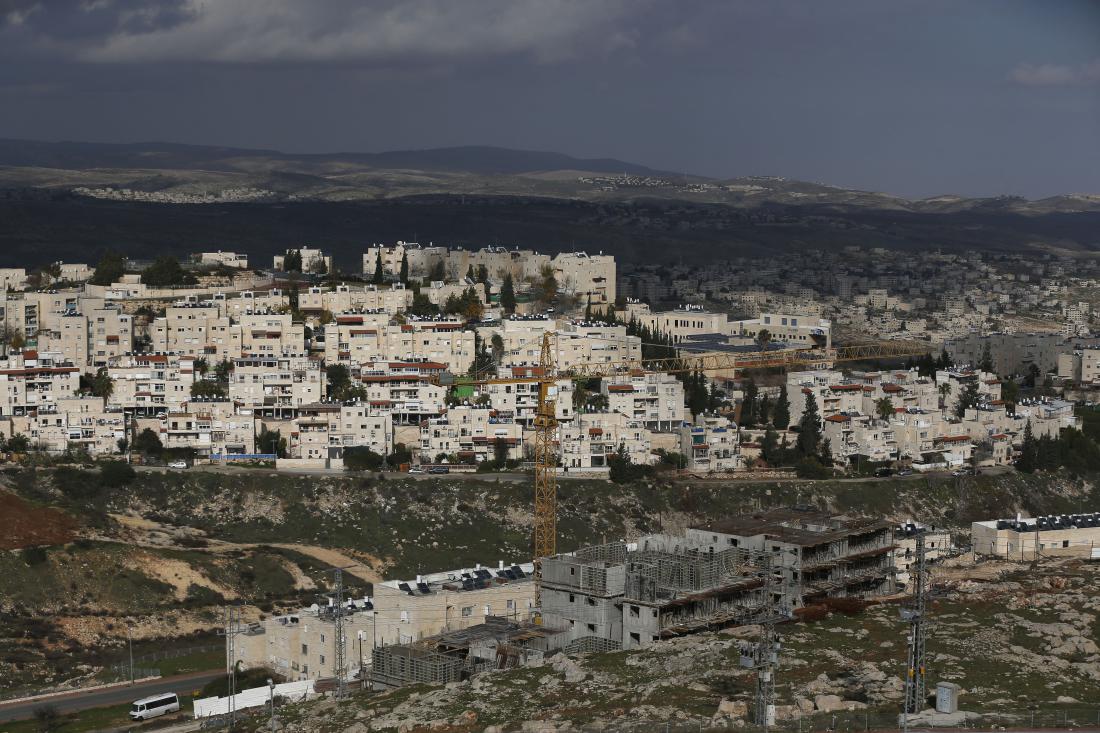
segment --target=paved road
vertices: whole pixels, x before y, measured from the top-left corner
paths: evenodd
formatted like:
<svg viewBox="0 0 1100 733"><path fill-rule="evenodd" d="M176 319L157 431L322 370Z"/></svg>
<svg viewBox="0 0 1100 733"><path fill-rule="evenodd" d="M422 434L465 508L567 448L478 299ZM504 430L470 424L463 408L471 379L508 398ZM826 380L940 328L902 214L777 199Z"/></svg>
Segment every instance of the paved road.
<svg viewBox="0 0 1100 733"><path fill-rule="evenodd" d="M35 708L48 704L54 706L63 714L93 708L117 705L160 693L174 692L180 697L181 709L189 712L191 693L200 689L209 682L226 674L223 670L193 673L136 683L132 686L127 685L59 695L33 701L0 704L0 722L33 718Z"/></svg>

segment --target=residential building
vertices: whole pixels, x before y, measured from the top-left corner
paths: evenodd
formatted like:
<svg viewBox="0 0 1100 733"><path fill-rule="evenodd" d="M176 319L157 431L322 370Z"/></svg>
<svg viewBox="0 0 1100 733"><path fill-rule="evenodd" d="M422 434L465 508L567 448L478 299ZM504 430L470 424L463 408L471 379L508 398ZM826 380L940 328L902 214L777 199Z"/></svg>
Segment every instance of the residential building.
<svg viewBox="0 0 1100 733"><path fill-rule="evenodd" d="M686 469L697 473L727 473L745 468L745 459L741 453L737 426L725 417L703 413L696 416L693 422L683 421L679 430L680 452L687 460Z"/></svg>
<svg viewBox="0 0 1100 733"><path fill-rule="evenodd" d="M421 424L420 462L435 462L438 455L448 456L448 460L466 463L481 462L495 459L498 444L504 447L504 458L518 460L523 457L523 426L509 418L503 418L493 409L466 405L448 408L440 418L430 418Z"/></svg>
<svg viewBox="0 0 1100 733"><path fill-rule="evenodd" d="M1030 562L1047 557L1072 557L1095 558L1100 547L1100 512L1066 515L1051 515L1029 518L1017 515L1015 519L1004 519L973 522L971 526L971 545L976 555L997 557L1004 560Z"/></svg>

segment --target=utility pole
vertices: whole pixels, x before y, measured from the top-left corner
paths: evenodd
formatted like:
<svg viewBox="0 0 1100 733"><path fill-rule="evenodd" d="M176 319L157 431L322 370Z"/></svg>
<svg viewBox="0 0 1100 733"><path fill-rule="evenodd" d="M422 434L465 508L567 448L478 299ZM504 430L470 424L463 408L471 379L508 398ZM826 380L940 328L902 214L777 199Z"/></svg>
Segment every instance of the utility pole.
<svg viewBox="0 0 1100 733"><path fill-rule="evenodd" d="M129 653L129 670L130 684L133 685L135 681L134 672L132 641L132 628L127 624L127 630Z"/></svg>
<svg viewBox="0 0 1100 733"><path fill-rule="evenodd" d="M901 618L909 622L910 627L908 639L908 656L906 672L903 717L903 729L908 731L908 715L919 713L923 708L926 696L925 671L925 647L926 575L925 528L919 528L915 537L915 561L910 566L910 580L913 590L911 603L901 611Z"/></svg>
<svg viewBox="0 0 1100 733"><path fill-rule="evenodd" d="M775 627L781 616L780 603L776 601L773 559L772 553L765 552L761 558L764 600L762 624L762 631L756 646L753 662L757 671L754 713L754 723L767 733L774 721L775 711L775 672L780 644Z"/></svg>
<svg viewBox="0 0 1100 733"><path fill-rule="evenodd" d="M228 731L232 731L235 723L236 705L235 697L236 693L236 650L235 637L246 630L241 627L240 618L240 604L231 604L226 607L225 628L218 633L226 637L226 650L228 693Z"/></svg>
<svg viewBox="0 0 1100 733"><path fill-rule="evenodd" d="M341 698L347 695L347 677L346 644L344 625L344 617L346 612L344 596L343 571L354 565L334 568L328 572L334 573L335 595L333 614L335 639L334 660L334 671L337 683L336 697Z"/></svg>

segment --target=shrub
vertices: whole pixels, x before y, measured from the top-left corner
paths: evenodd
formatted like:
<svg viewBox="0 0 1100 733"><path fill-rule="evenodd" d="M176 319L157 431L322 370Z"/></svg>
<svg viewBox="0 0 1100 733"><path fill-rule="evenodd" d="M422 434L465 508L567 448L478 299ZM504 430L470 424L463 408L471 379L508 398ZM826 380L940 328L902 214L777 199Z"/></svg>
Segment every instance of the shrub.
<svg viewBox="0 0 1100 733"><path fill-rule="evenodd" d="M101 464L100 471L100 482L103 486L113 488L118 488L128 484L136 477L136 473L131 465L123 461L108 461Z"/></svg>
<svg viewBox="0 0 1100 733"><path fill-rule="evenodd" d="M48 559L48 551L43 547L36 546L24 548L21 552L21 556L25 564L29 566L36 566L45 563Z"/></svg>
<svg viewBox="0 0 1100 733"><path fill-rule="evenodd" d="M381 469L383 462L383 456L373 451L364 445L345 448L343 457L345 469L355 471L376 471Z"/></svg>

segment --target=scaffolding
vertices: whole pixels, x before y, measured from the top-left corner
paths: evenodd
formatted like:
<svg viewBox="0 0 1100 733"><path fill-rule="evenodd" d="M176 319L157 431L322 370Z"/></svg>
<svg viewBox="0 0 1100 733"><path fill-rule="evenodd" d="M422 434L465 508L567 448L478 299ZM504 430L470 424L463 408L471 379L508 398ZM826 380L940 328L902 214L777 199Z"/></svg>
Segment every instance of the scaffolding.
<svg viewBox="0 0 1100 733"><path fill-rule="evenodd" d="M371 676L374 689L383 689L418 683L431 684L441 684L460 681L465 663L462 659L422 647L409 645L395 645L375 648L372 654L372 665Z"/></svg>

